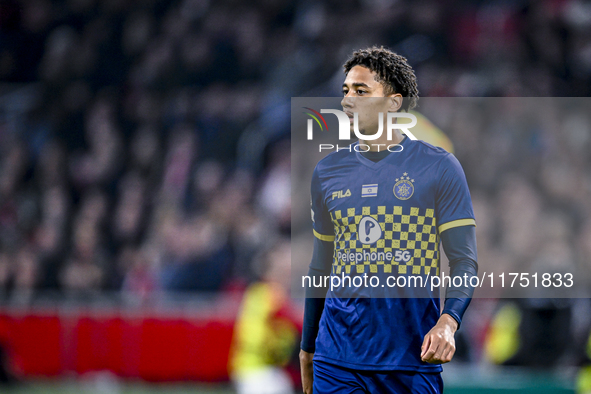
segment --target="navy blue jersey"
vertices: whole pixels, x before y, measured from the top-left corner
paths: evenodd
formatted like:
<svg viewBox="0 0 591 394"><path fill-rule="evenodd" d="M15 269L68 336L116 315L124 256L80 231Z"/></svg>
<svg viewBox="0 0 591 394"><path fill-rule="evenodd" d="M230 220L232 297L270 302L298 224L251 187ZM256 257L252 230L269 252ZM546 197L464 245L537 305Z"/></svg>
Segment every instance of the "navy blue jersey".
<svg viewBox="0 0 591 394"><path fill-rule="evenodd" d="M439 274L439 234L449 228L475 224L470 196L463 170L455 157L441 148L434 147L422 141L405 138L402 143L403 150L389 155L378 162L371 161L353 149L331 153L317 164L312 179L312 215L314 235L324 241L334 241L331 275L340 277L377 277L379 285L358 287L348 285L329 289L316 342L315 359L355 369L368 370L402 370L426 372L441 372L441 366L420 361L421 345L425 334L435 325L440 315L439 292L422 287L417 282L402 289L383 286L387 280L401 276L426 278Z"/></svg>

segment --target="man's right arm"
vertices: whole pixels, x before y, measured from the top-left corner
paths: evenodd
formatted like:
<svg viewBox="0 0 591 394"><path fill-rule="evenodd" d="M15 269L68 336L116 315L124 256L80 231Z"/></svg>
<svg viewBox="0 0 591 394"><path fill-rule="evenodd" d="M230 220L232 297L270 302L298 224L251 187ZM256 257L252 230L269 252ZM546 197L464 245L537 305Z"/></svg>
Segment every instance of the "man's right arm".
<svg viewBox="0 0 591 394"><path fill-rule="evenodd" d="M315 343L319 328L319 323L324 309L325 299L328 288L324 286L317 287L313 284L325 284L324 277L330 276L334 249L334 228L324 200L324 196L317 168L313 172L311 187L311 204L314 239L314 245L313 254L308 273L312 286L305 288L305 304L303 328L300 357L300 363L304 393L312 394L313 376L313 357L315 350Z"/></svg>
<svg viewBox="0 0 591 394"><path fill-rule="evenodd" d="M305 289L306 294L303 327L300 356L300 362L302 377L302 382L304 393L308 394L312 394L313 376L313 357L315 350L315 343L319 328L319 323L324 309L325 299L328 288L324 286L318 287L311 286ZM330 275L331 269L334 245L332 241L324 241L314 236L314 248L312 260L309 267L308 275L311 279L311 284L324 284L324 277Z"/></svg>
<svg viewBox="0 0 591 394"><path fill-rule="evenodd" d="M315 342L319 327L319 323L324 307L325 299L328 288L323 286L319 287L312 286L305 289L305 304L303 330L301 349L309 353L314 353L315 349ZM316 237L314 239L314 248L312 260L309 267L308 275L311 279L311 284L324 284L326 276L330 276L333 255L334 243L327 241L323 241Z"/></svg>

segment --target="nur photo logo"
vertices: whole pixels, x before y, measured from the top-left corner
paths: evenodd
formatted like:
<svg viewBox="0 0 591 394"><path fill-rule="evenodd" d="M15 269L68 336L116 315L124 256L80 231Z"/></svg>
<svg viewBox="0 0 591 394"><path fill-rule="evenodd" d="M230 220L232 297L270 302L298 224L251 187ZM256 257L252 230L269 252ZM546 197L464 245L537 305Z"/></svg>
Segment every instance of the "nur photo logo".
<svg viewBox="0 0 591 394"><path fill-rule="evenodd" d="M321 109L317 111L309 107L301 107L307 110L304 114L308 115L306 132L307 136L307 140L313 140L315 123L322 133L324 130L329 131L328 124L325 118L322 114L332 114L336 116L338 124L338 139L344 141L349 141L353 135L360 140L365 141L374 141L382 137L385 128L386 136L388 141L392 140L393 132L396 128L406 135L412 140L418 140L409 129L417 125L417 119L415 115L411 113L395 112L386 112L386 122L384 122L384 112L378 113L378 130L373 134L363 134L359 129L359 115L356 111L352 113L352 118L344 111L333 109ZM374 145L383 146L388 150L392 152L399 152L403 149L401 145L397 144L388 145L382 144L374 144ZM358 144L353 148L357 151L370 151L370 145L366 144ZM319 151L335 149L335 145L331 144L319 144ZM411 122L401 123L396 122L398 118L407 119ZM336 151L346 149L350 150L350 147L340 147L336 144ZM399 148L396 150L392 150L393 147Z"/></svg>

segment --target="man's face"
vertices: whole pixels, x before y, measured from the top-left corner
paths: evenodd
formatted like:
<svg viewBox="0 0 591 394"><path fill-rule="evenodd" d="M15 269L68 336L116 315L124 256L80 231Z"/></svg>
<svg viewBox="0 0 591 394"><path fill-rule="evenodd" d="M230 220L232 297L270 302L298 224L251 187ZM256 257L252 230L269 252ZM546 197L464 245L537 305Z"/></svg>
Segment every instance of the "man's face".
<svg viewBox="0 0 591 394"><path fill-rule="evenodd" d="M344 97L341 103L344 111L350 117L351 131L353 131L353 113L358 113L358 128L360 133L366 135L372 135L377 132L379 125L379 113L382 112L385 121L387 117L386 112L395 112L399 107L398 101L403 97L399 94L384 95L384 88L382 84L376 80L376 73L363 66L354 66L347 75L342 88ZM392 99L396 96L396 100Z"/></svg>

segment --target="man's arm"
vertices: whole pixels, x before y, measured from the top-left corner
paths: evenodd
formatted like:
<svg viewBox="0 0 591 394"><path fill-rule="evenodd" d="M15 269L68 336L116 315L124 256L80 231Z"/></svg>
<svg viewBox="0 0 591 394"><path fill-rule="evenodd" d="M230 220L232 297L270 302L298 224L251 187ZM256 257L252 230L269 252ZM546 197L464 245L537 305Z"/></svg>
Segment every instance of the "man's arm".
<svg viewBox="0 0 591 394"><path fill-rule="evenodd" d="M450 274L453 284L453 277L467 275L468 281L457 287L451 287L447 289L443 312L436 325L429 332L424 339L421 351L421 360L431 363L445 363L451 361L455 352L455 345L454 334L461 324L462 318L471 300L474 290L470 284L469 278L477 274L478 267L477 260L475 226L460 226L445 230L441 234L442 244L450 265Z"/></svg>
<svg viewBox="0 0 591 394"><path fill-rule="evenodd" d="M313 254L308 273L313 283L324 283L317 278L330 275L334 248L334 226L324 201L325 192L322 186L317 165L314 170L311 182L311 216L313 224L314 242ZM326 295L328 288L317 288L312 286L304 290L306 295L302 339L300 354L300 363L304 393L312 394L313 376L313 356L315 349L315 342L319 327L319 322L323 312Z"/></svg>
<svg viewBox="0 0 591 394"><path fill-rule="evenodd" d="M325 299L328 287L315 287L313 286L305 289L306 298L305 304L303 330L301 346L301 349L309 353L314 353L315 349L315 342L319 327L319 323L324 307ZM323 283L323 276L330 276L334 246L333 242L323 241L315 237L314 240L314 247L312 260L309 267L308 276L312 279L312 283ZM318 279L314 280L315 276Z"/></svg>
<svg viewBox="0 0 591 394"><path fill-rule="evenodd" d="M304 289L306 294L302 337L300 355L300 364L301 368L303 389L305 394L312 394L313 374L313 356L315 349L315 342L319 327L319 322L324 309L325 299L328 287L315 288L314 286ZM324 241L314 236L314 248L312 260L309 268L308 275L311 279L313 283L323 283L322 277L330 275L331 269L334 246L333 241Z"/></svg>

